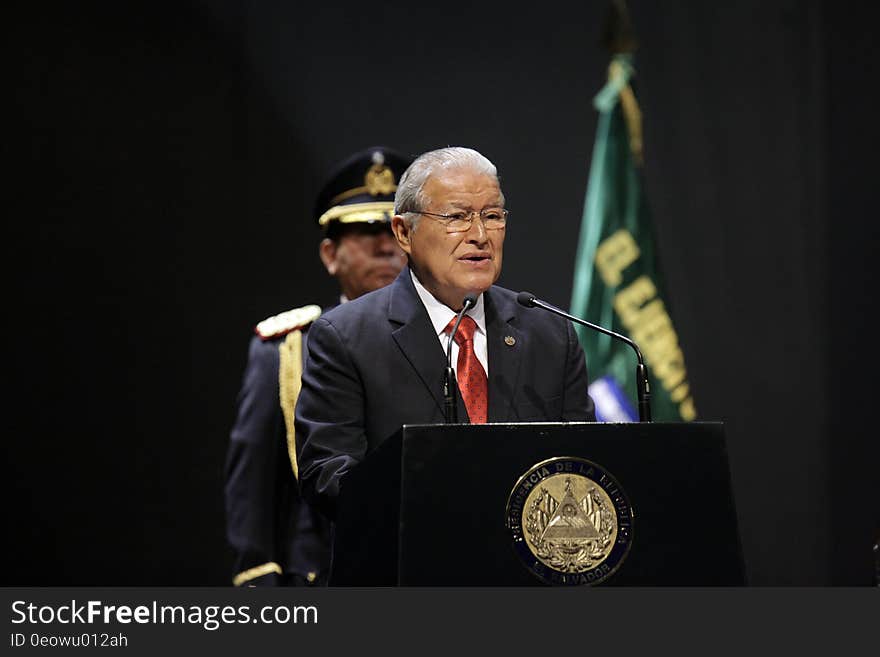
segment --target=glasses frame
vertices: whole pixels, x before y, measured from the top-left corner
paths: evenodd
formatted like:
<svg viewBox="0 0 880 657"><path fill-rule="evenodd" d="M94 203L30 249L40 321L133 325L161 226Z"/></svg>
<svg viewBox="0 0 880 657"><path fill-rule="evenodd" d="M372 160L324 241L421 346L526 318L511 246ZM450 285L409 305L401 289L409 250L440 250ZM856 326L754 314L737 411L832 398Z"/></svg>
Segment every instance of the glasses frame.
<svg viewBox="0 0 880 657"><path fill-rule="evenodd" d="M506 229L509 213L508 209L493 207L491 208L485 208L479 211L466 211L462 210L452 214L445 214L422 211L409 211L410 213L430 216L440 219L445 220L444 225L448 233L463 233L467 232L473 227L474 219L474 215L478 216L483 224L485 231ZM490 228L486 225L486 221L481 214L488 209L495 210L501 210L504 221L504 226ZM464 213L467 217L468 224L466 228L458 229L450 229L449 224L455 217L454 214Z"/></svg>

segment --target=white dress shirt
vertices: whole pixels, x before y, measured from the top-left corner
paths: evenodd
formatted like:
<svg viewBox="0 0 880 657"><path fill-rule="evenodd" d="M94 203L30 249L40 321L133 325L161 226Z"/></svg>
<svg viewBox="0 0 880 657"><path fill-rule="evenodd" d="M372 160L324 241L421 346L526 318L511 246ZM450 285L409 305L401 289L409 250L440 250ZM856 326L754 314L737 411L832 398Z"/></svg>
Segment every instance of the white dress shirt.
<svg viewBox="0 0 880 657"><path fill-rule="evenodd" d="M457 313L435 298L420 282L412 270L410 270L413 282L418 295L426 309L441 345L445 356L447 347L448 335L445 330L451 319L455 318ZM474 335L474 351L488 377L488 354L485 311L483 293L477 297L477 303L465 313L475 321L477 329ZM453 367L458 377L457 367L459 346L453 339L451 350L451 357Z"/></svg>

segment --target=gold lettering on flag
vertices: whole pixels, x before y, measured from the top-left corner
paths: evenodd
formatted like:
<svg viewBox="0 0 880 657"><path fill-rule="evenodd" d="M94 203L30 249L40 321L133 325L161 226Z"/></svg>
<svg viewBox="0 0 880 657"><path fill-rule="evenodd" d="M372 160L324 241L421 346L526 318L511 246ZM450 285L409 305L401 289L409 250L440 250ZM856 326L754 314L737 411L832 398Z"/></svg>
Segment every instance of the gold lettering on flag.
<svg viewBox="0 0 880 657"><path fill-rule="evenodd" d="M649 277L642 275L615 295L613 303L615 310L632 338L640 347L648 364L674 402L678 404L681 418L688 421L697 417L687 380L683 354L670 317L657 293L656 287Z"/></svg>
<svg viewBox="0 0 880 657"><path fill-rule="evenodd" d="M622 272L630 265L637 260L640 255L639 248L629 231L625 229L620 229L602 241L597 249L595 259L596 266L606 285L613 287L620 285L622 278Z"/></svg>

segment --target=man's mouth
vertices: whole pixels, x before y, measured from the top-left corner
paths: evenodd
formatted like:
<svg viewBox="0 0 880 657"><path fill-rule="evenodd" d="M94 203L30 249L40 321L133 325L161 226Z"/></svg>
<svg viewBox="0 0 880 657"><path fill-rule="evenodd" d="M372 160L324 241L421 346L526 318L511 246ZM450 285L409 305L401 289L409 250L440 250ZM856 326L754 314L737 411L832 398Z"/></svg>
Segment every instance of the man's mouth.
<svg viewBox="0 0 880 657"><path fill-rule="evenodd" d="M462 256L459 260L467 262L475 263L475 264L483 262L490 261L491 257L487 254L472 254L470 255Z"/></svg>

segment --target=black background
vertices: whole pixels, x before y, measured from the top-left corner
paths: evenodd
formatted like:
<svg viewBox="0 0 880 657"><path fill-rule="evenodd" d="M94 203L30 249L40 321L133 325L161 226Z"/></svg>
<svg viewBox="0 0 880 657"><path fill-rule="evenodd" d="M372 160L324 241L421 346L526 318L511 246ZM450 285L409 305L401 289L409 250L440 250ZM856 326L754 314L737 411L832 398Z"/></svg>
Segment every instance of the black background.
<svg viewBox="0 0 880 657"><path fill-rule="evenodd" d="M351 151L381 143L412 154L447 145L475 146L498 165L512 216L501 283L567 307L596 119L590 100L603 83L608 59L598 40L607 2L547 2L517 9L500 2L459 5L199 1L39 4L7 20L12 118L7 124L6 347L5 516L5 585L222 585L229 582L231 561L223 533L222 469L249 336L256 320L299 304L332 302L336 289L319 264L312 201L326 169ZM772 1L655 3L644 0L630 3L640 43L636 61L646 145L645 175L670 301L701 419L725 421L749 580L758 585L871 584L871 544L878 524L877 438L870 412L874 405L871 312L877 288L875 185L878 128L869 98L876 78L873 12L866 3Z"/></svg>

